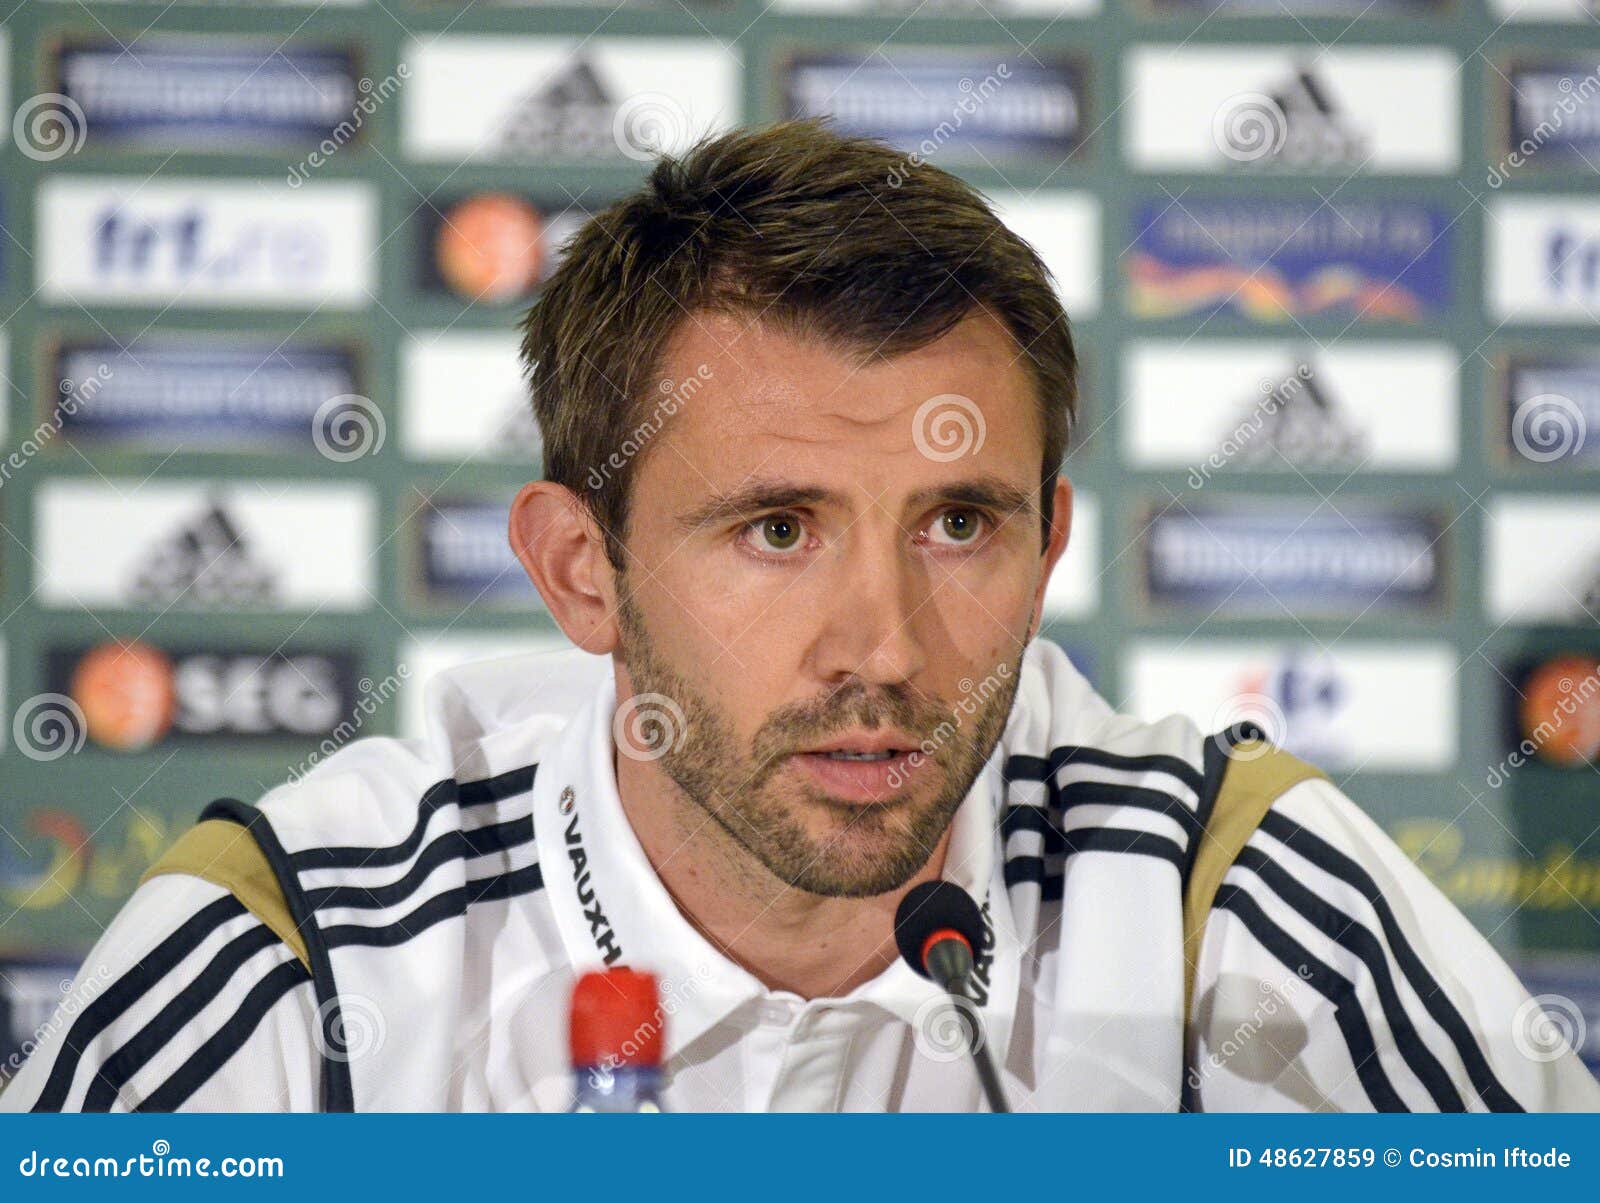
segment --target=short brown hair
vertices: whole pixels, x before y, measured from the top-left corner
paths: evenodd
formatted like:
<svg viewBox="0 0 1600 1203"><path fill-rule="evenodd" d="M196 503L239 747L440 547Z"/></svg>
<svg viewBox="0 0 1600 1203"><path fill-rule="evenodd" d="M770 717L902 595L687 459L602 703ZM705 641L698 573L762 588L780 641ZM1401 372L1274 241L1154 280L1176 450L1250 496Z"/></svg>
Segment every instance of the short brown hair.
<svg viewBox="0 0 1600 1203"><path fill-rule="evenodd" d="M1066 315L1037 252L1002 224L976 189L941 169L918 163L881 142L842 134L814 118L728 132L658 162L643 188L595 215L578 232L522 324L521 353L544 443L545 476L582 497L605 534L608 559L622 572L630 483L637 456L617 454L626 442L637 447L665 345L688 313L707 310L751 313L781 328L885 359L929 344L981 305L1007 326L1032 370L1045 432L1041 485L1050 486L1060 468L1076 411L1076 355ZM1051 501L1048 486L1039 500L1048 540Z"/></svg>

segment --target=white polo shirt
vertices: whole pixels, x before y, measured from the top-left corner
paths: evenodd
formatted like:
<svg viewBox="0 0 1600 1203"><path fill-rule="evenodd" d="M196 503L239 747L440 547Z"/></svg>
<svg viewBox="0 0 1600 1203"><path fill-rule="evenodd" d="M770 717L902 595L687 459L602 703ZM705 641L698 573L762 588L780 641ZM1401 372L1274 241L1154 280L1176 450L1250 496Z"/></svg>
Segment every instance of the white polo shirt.
<svg viewBox="0 0 1600 1203"><path fill-rule="evenodd" d="M978 1110L983 1098L951 1014L933 986L899 962L844 997L807 1000L767 988L711 945L679 911L651 867L621 807L613 766L614 683L609 660L572 652L483 661L438 676L428 687L426 740L362 739L259 802L287 896L300 910L306 960L230 890L181 872L142 883L96 945L27 1064L0 1097L0 1110L562 1110L571 1102L566 1010L575 973L613 962L660 975L667 1047L665 1106L678 1110ZM980 1015L1015 1109L1373 1110L1600 1109L1600 1090L1494 951L1361 811L1326 780L1304 780L1283 792L1225 877L1207 923L1185 1030L1181 897L1210 792L1203 733L1178 716L1150 724L1112 711L1052 642L1030 644L1007 728L954 819L945 873L982 903L991 937L979 954ZM340 1034L329 1038L322 1022L337 1012Z"/></svg>

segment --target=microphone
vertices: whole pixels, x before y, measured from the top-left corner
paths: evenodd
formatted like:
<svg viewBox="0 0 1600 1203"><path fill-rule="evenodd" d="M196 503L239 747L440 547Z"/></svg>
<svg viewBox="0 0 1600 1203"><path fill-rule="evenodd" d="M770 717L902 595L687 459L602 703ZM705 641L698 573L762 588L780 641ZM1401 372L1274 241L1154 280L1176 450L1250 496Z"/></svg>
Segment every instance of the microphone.
<svg viewBox="0 0 1600 1203"><path fill-rule="evenodd" d="M1002 1113L1010 1111L983 1034L980 1017L970 995L969 979L974 967L974 949L984 941L985 925L979 907L965 891L949 881L925 881L906 893L898 906L894 923L896 943L902 956L917 973L943 987L964 1019L968 1045L991 1112Z"/></svg>

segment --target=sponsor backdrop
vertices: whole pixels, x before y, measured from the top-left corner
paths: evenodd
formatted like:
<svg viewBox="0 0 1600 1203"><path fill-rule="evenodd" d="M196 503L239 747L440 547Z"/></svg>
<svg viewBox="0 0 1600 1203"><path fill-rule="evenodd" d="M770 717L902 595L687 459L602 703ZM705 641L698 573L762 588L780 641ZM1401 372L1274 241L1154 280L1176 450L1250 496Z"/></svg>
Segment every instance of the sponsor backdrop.
<svg viewBox="0 0 1600 1203"><path fill-rule="evenodd" d="M1051 265L1085 353L1085 415L1067 467L1083 499L1046 628L1112 699L1149 717L1180 710L1211 731L1246 718L1330 771L1502 948L1595 1058L1600 1034L1600 11L1591 0L890 0L678 0L610 5L447 3L76 4L38 0L0 22L0 373L5 379L0 539L0 1049L25 1038L149 861L215 796L255 797L365 734L416 734L425 678L460 659L551 644L558 635L505 545L504 507L541 455L515 356L514 324L583 218L640 179L653 152L735 123L819 112L973 179Z"/></svg>

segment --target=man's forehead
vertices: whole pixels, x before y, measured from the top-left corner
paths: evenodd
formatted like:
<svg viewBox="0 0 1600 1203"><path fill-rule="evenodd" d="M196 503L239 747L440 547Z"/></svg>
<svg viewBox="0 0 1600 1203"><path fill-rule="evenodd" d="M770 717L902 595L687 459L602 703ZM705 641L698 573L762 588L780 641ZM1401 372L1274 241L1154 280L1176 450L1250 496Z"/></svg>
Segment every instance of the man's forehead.
<svg viewBox="0 0 1600 1203"><path fill-rule="evenodd" d="M937 409L943 421L962 418L997 438L992 451L1009 454L1043 438L1027 364L1003 324L977 310L933 342L890 358L870 356L865 345L846 347L799 335L755 316L736 313L698 313L683 321L662 356L662 394L693 380L693 399L675 409L672 432L702 452L714 445L720 454L772 454L784 447L848 448L859 440L863 450L915 452L917 431Z"/></svg>

